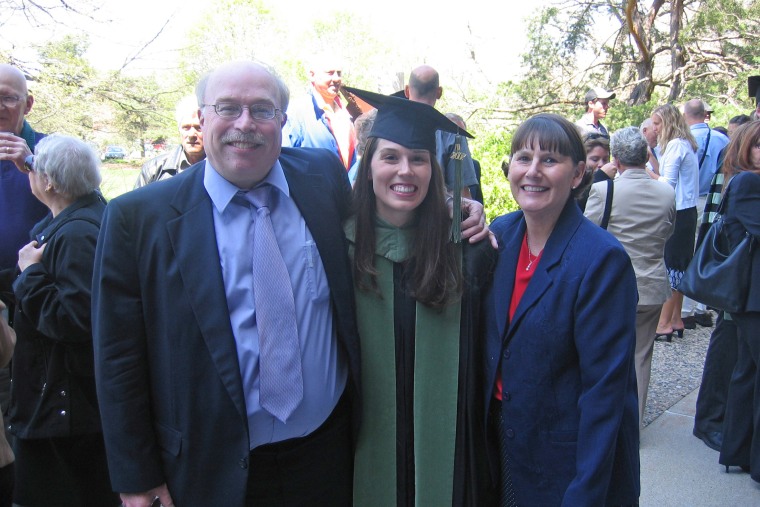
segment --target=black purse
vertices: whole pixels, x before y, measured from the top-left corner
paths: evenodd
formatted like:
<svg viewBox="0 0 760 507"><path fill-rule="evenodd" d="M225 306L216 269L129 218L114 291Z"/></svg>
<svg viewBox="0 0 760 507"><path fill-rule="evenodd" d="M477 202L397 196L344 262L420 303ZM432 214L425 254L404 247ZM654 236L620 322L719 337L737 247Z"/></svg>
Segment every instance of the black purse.
<svg viewBox="0 0 760 507"><path fill-rule="evenodd" d="M731 313L741 313L745 310L749 289L754 241L751 235L745 231L745 236L735 248L731 251L725 229L723 215L717 217L705 235L693 258L684 273L677 289L690 298L711 307ZM728 188L717 212L722 214L728 197Z"/></svg>

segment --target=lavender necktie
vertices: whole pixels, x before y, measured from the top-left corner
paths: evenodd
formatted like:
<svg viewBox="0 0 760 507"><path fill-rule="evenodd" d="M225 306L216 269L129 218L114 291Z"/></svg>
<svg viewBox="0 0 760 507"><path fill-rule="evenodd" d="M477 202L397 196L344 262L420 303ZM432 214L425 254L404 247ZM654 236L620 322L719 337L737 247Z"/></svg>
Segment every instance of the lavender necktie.
<svg viewBox="0 0 760 507"><path fill-rule="evenodd" d="M253 283L255 310L259 341L260 406L284 423L303 399L303 385L301 355L297 328L294 298L290 278L273 230L268 204L273 187L265 185L247 192L246 196L256 209L257 214L254 227L253 252Z"/></svg>

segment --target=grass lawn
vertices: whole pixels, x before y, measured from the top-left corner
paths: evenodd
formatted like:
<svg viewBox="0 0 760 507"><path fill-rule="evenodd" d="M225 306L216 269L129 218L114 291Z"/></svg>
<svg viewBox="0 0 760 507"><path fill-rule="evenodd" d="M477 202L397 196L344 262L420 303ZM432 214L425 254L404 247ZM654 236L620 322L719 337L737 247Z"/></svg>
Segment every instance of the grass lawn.
<svg viewBox="0 0 760 507"><path fill-rule="evenodd" d="M113 161L103 162L101 166L102 179L101 190L105 197L109 200L128 191L133 189L141 166L141 160L135 161Z"/></svg>

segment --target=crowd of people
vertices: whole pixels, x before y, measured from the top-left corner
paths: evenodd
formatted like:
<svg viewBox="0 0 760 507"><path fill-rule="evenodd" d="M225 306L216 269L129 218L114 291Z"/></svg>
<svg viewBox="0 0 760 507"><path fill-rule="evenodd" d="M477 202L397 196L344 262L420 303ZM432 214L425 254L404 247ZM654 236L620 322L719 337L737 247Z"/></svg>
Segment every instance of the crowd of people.
<svg viewBox="0 0 760 507"><path fill-rule="evenodd" d="M668 339L711 314L696 302L683 302L677 285L720 201L733 245L746 234L760 239L760 121L736 117L724 135L706 123L707 109L700 99L658 106L643 125L610 131L602 123L616 93L594 87L584 96L586 112L577 123L547 112L528 118L515 130L503 169L519 209L485 225L477 161L471 157L463 118L434 109L442 93L438 73L427 64L413 69L405 89L389 96L344 86L340 62L317 57L310 63L308 92L290 101L290 90L274 71L254 62L228 62L207 73L175 110L181 145L143 165L134 189L107 203L100 193L99 160L88 144L67 135L36 133L24 119L35 102L19 69L0 64L0 234L4 237L0 257L0 365L12 360L6 439L0 439L0 505L39 506L420 506L639 505L639 443L655 338ZM760 351L751 334L760 322L760 283L753 283L745 313L719 313L706 361L693 434L720 452L721 464L743 468L760 483Z"/></svg>

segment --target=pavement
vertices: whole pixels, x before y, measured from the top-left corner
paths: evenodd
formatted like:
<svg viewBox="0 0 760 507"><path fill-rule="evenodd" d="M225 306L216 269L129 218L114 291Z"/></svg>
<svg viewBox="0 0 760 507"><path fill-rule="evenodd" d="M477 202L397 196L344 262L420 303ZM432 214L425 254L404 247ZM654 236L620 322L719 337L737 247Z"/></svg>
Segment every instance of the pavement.
<svg viewBox="0 0 760 507"><path fill-rule="evenodd" d="M760 507L760 484L756 483L737 467L732 467L729 474L718 462L719 453L709 448L700 440L692 435L698 389L695 389L662 413L641 431L640 457L641 461L641 486L640 507Z"/></svg>

